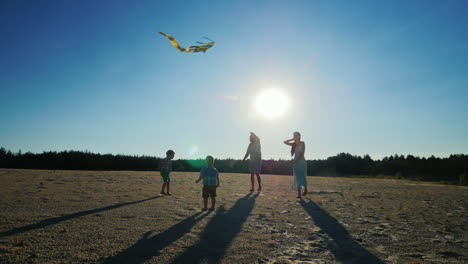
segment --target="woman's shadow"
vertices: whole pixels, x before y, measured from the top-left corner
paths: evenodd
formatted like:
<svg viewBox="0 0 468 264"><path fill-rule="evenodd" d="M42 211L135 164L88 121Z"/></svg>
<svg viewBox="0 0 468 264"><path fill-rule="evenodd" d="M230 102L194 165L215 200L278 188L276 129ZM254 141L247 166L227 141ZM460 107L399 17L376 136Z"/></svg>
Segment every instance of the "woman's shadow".
<svg viewBox="0 0 468 264"><path fill-rule="evenodd" d="M336 245L329 244L329 248L338 260L343 261L343 263L360 263L379 264L383 264L384 262L370 252L353 239L349 232L336 219L315 203L310 198L308 203L303 200L299 202L306 212L312 217L314 224L331 237L336 244Z"/></svg>
<svg viewBox="0 0 468 264"><path fill-rule="evenodd" d="M255 206L255 201L259 194L252 195L250 192L249 194L238 200L228 211L224 211L224 207L220 207L204 229L201 235L199 242L189 248L184 252L175 258L175 260L171 263L218 263L224 256L228 247L241 230L243 223L245 222Z"/></svg>

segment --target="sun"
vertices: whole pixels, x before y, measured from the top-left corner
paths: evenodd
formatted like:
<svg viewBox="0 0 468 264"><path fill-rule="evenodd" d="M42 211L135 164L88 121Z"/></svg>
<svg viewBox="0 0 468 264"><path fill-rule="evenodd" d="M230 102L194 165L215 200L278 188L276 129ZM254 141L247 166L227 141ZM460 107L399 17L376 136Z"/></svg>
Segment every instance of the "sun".
<svg viewBox="0 0 468 264"><path fill-rule="evenodd" d="M278 118L282 116L286 113L289 106L289 100L285 93L284 93L279 90L273 89L267 89L258 94L255 101L255 107L258 113L268 119L273 119Z"/></svg>

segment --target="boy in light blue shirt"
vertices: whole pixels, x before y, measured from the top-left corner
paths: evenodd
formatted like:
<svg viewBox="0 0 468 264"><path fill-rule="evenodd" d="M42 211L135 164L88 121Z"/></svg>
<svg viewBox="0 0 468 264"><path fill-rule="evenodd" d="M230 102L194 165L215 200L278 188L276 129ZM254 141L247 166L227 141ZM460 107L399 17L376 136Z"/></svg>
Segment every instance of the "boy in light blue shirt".
<svg viewBox="0 0 468 264"><path fill-rule="evenodd" d="M214 158L211 156L207 156L205 160L206 164L201 170L199 178L195 181L198 183L203 179L203 189L202 194L204 205L203 211L209 210L214 211L215 210L216 196L216 188L220 186L219 177L219 173L214 166ZM208 202L208 197L211 197L211 205L210 209L207 208Z"/></svg>

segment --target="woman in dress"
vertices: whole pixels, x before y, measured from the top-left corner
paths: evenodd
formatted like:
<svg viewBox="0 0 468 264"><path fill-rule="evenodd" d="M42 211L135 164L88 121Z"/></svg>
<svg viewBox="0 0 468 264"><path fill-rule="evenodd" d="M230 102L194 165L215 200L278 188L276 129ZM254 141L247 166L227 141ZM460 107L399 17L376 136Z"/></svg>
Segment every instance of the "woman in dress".
<svg viewBox="0 0 468 264"><path fill-rule="evenodd" d="M301 198L301 189L304 189L302 196L304 196L308 194L306 178L307 174L307 164L306 160L304 156L305 150L305 143L299 139L301 139L301 134L298 132L294 132L293 137L294 138L284 141L284 144L291 146L291 156L294 156L293 163L293 168L294 184L297 189L298 193L297 198Z"/></svg>
<svg viewBox="0 0 468 264"><path fill-rule="evenodd" d="M253 192L255 188L254 189L255 178L254 176L255 174L258 182L258 189L259 193L262 189L261 180L260 174L262 165L261 148L260 141L259 137L252 132L251 132L249 138L250 142L243 160L246 160L249 155L250 155L249 165L249 169L251 176L251 187L250 192Z"/></svg>

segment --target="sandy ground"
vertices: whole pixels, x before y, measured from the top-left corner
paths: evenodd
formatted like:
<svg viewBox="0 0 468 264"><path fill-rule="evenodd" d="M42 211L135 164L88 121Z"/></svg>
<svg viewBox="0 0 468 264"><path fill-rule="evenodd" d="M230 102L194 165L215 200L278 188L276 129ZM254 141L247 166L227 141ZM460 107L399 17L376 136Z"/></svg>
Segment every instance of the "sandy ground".
<svg viewBox="0 0 468 264"><path fill-rule="evenodd" d="M249 176L242 174L221 174L221 185L218 191L218 206L215 212L201 212L201 186L194 183L198 173L172 173L172 196L158 196L162 179L157 172L70 171L18 170L0 169L0 263L242 263L468 263L468 188L427 183L396 180L308 177L311 193L303 200L294 198L296 194L292 187L292 177L285 176L263 175L264 187L262 193L249 193Z"/></svg>

